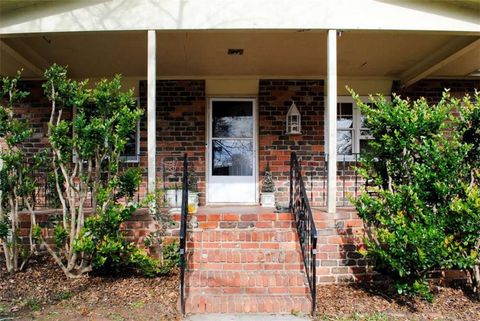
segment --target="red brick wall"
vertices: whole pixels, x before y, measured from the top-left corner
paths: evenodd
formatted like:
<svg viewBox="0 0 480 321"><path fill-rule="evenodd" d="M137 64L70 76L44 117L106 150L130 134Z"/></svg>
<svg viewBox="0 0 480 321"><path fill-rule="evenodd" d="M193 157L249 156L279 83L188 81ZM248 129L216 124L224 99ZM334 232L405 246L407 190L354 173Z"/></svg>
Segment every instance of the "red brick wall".
<svg viewBox="0 0 480 321"><path fill-rule="evenodd" d="M301 160L316 160L315 164L320 165L321 156L324 150L324 87L323 80L260 80L258 101L259 115L259 166L260 180L264 172L265 167L269 162L276 188L276 200L282 205L288 204L289 190L289 168L291 151L296 151ZM296 135L286 135L286 115L293 100L302 116L301 123L302 134ZM305 166L304 169L309 172L315 170L314 165L310 166ZM314 177L321 173L314 172ZM315 190L317 199L319 192Z"/></svg>
<svg viewBox="0 0 480 321"><path fill-rule="evenodd" d="M450 94L455 97L459 98L463 97L466 93L473 94L476 89L480 89L480 80L466 79L424 79L406 88L401 88L399 82L394 82L392 88L392 92L400 95L403 97L410 97L413 101L421 97L425 97L430 103L436 103L441 99L443 91L446 89L450 89Z"/></svg>
<svg viewBox="0 0 480 321"><path fill-rule="evenodd" d="M205 152L205 139L206 131L205 108L206 104L205 91L205 80L158 80L156 84L157 128L157 176L161 188L164 180L163 165L164 161L170 161L174 159L180 159L184 153L188 154L189 164L193 166L198 179L198 187L200 194L200 203L205 204L205 171L206 167ZM146 113L141 124L141 151L142 157L141 166L146 169L147 136ZM146 96L147 90L146 81L140 81L139 88L141 106L146 106ZM180 182L180 175L169 175L167 187ZM177 167L180 171L180 161Z"/></svg>
<svg viewBox="0 0 480 321"><path fill-rule="evenodd" d="M42 81L21 81L19 84L19 89L30 92L28 96L20 102L20 104L14 107L14 111L15 115L29 122L29 126L34 130L32 137L25 142L23 146L28 156L31 156L40 151L48 147L49 145L46 135L48 127L48 122L50 118L51 108L51 104L43 94ZM71 110L65 109L63 113L64 118L67 119L71 118Z"/></svg>

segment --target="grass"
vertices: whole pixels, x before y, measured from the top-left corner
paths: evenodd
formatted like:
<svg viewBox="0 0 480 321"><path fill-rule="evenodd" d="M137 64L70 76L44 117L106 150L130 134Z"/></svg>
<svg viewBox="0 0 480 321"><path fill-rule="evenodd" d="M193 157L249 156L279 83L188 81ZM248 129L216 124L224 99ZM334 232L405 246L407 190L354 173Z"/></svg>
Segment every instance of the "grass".
<svg viewBox="0 0 480 321"><path fill-rule="evenodd" d="M123 321L126 319L120 315L116 313L109 313L108 316L112 321Z"/></svg>
<svg viewBox="0 0 480 321"><path fill-rule="evenodd" d="M32 311L37 311L41 310L42 307L41 304L38 299L34 298L29 298L25 300L23 306L27 308Z"/></svg>
<svg viewBox="0 0 480 321"><path fill-rule="evenodd" d="M74 293L70 291L61 291L57 293L56 293L54 297L54 299L58 301L62 301L70 299L72 296L73 298Z"/></svg>
<svg viewBox="0 0 480 321"><path fill-rule="evenodd" d="M136 309L141 308L143 307L145 303L143 302L145 301L140 300L138 301L137 301L130 303L130 305L131 307Z"/></svg>

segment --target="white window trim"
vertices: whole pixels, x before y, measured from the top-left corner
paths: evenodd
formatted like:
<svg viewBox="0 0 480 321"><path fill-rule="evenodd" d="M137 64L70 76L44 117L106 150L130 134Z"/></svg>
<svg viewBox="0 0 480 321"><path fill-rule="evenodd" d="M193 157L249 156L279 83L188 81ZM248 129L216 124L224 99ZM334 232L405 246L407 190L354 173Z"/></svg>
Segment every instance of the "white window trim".
<svg viewBox="0 0 480 321"><path fill-rule="evenodd" d="M121 155L119 159L120 159L121 162L128 163L139 163L140 161L140 121L137 122L136 134L135 141L136 139L135 153L136 154L132 156L130 155L124 155L126 156Z"/></svg>
<svg viewBox="0 0 480 321"><path fill-rule="evenodd" d="M346 162L352 162L358 160L359 156L355 160L356 156L354 155L360 155L360 135L362 128L360 128L361 114L360 109L357 104L355 100L350 96L337 96L337 103L353 103L353 142L352 155L337 154L337 163ZM359 96L360 100L365 103L371 103L369 96ZM325 123L326 125L324 130L325 136L323 137L327 137L328 129L327 116L325 112ZM329 140L325 139L325 151L329 150L328 149L328 141ZM391 101L391 96L383 96L387 101ZM337 132L342 129L337 127Z"/></svg>

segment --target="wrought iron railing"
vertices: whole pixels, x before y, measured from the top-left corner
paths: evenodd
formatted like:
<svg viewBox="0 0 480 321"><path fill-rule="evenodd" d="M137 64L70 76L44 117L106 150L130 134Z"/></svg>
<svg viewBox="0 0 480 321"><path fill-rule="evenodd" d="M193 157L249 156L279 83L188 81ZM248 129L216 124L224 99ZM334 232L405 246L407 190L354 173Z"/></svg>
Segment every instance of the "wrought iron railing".
<svg viewBox="0 0 480 321"><path fill-rule="evenodd" d="M36 187L32 195L30 195L33 205L35 209L54 209L62 207L60 201L56 187L54 175L50 169L44 168L33 173L34 182ZM141 181L131 195L127 195L119 196L118 201L126 203L132 201L140 202L141 198ZM85 208L89 208L93 206L92 188L90 187L84 205ZM121 163L122 169L139 166L139 163L132 162L126 163L126 162ZM31 166L27 161L24 166ZM112 192L117 194L117 189Z"/></svg>
<svg viewBox="0 0 480 321"><path fill-rule="evenodd" d="M182 194L181 207L181 211L180 234L179 232L180 240L180 300L181 312L184 317L185 315L185 280L186 258L186 248L187 226L188 200L188 165L187 156L185 153L183 160Z"/></svg>
<svg viewBox="0 0 480 321"><path fill-rule="evenodd" d="M313 154L309 153L304 155L298 154L298 158L302 160L303 166L305 183L311 206L316 207L326 207L328 196L328 154ZM335 186L336 184L336 205L339 207L351 206L350 200L358 197L365 183L358 171L360 164L360 154L356 153L348 155L337 154L337 172Z"/></svg>
<svg viewBox="0 0 480 321"><path fill-rule="evenodd" d="M298 235L306 274L312 301L312 316L315 312L316 302L316 263L317 241L317 232L312 211L310 206L301 171L301 167L295 152L292 152L290 164L290 210L294 217Z"/></svg>

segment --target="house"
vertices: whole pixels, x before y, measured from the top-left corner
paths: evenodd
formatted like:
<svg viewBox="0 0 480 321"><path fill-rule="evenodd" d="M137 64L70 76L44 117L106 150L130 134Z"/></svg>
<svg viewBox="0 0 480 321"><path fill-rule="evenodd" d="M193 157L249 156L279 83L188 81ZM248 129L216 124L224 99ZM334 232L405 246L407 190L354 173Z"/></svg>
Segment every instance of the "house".
<svg viewBox="0 0 480 321"><path fill-rule="evenodd" d="M346 201L347 195L356 193L360 183L353 166L369 139L368 128L363 128L361 115L344 86L348 86L363 96L379 93L389 97L394 92L414 98L425 96L433 102L439 99L444 88L450 88L452 95L462 95L480 87L480 2L476 0L452 1L338 0L257 1L251 0L176 0L22 1L0 2L0 76L12 75L20 68L32 94L19 112L36 126L36 135L27 148L33 153L46 146L45 133L49 109L40 87L43 70L52 63L68 65L72 78L97 80L121 72L125 88L133 87L145 114L127 150L127 163L145 168L144 192L168 182L167 165L185 153L199 180L200 209L196 216L199 226L189 231L189 271L187 286L187 311L285 312L310 310L308 283L336 282L369 276L365 264L355 251L360 241L362 224ZM268 163L276 186L276 202L288 208L290 197L291 152L295 152L302 164L307 197L313 207L317 233L317 251L306 279L292 215L258 207L262 174ZM287 124L287 113L291 121L300 120L297 124Z"/></svg>

